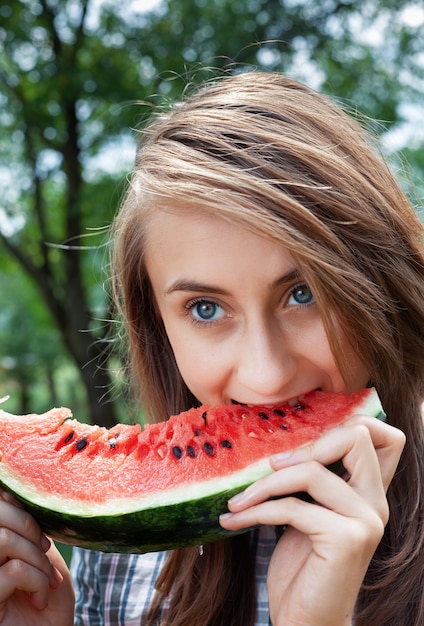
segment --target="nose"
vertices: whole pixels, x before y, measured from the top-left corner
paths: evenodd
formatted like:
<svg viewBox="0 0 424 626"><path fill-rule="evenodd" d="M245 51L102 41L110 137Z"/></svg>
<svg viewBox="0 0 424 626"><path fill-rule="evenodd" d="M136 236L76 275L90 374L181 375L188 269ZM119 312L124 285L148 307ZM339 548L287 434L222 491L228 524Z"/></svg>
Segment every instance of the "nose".
<svg viewBox="0 0 424 626"><path fill-rule="evenodd" d="M297 363L296 354L291 348L290 342L274 320L262 321L259 323L250 325L240 338L239 349L239 357L237 361L237 376L238 384L242 386L244 395L251 403L269 402L281 400L282 395L287 395L289 385L295 378Z"/></svg>

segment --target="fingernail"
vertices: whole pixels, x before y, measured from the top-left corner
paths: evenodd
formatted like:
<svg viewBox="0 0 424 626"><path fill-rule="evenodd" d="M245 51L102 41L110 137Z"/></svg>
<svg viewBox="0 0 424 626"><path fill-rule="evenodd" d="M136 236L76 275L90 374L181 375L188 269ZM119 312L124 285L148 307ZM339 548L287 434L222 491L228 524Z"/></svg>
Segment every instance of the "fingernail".
<svg viewBox="0 0 424 626"><path fill-rule="evenodd" d="M233 514L229 512L230 513L225 513L220 515L219 518L220 521L224 521L232 517Z"/></svg>
<svg viewBox="0 0 424 626"><path fill-rule="evenodd" d="M61 584L63 580L63 576L59 570L54 566L52 566L53 568L53 572L54 578L52 582L51 587L55 589Z"/></svg>
<svg viewBox="0 0 424 626"><path fill-rule="evenodd" d="M240 492L242 493L237 494L228 500L228 505L233 505L237 504L242 501L245 497L245 496L244 492Z"/></svg>
<svg viewBox="0 0 424 626"><path fill-rule="evenodd" d="M55 567L54 566L54 571L55 577L58 583L61 583L63 580L63 576L59 570Z"/></svg>
<svg viewBox="0 0 424 626"><path fill-rule="evenodd" d="M291 449L290 451L280 452L282 453L277 453L271 456L271 458L272 462L277 463L283 462L290 458L291 457L293 457L293 452Z"/></svg>
<svg viewBox="0 0 424 626"><path fill-rule="evenodd" d="M41 545L42 549L46 552L48 551L51 545L51 543L49 539L43 534L41 536Z"/></svg>

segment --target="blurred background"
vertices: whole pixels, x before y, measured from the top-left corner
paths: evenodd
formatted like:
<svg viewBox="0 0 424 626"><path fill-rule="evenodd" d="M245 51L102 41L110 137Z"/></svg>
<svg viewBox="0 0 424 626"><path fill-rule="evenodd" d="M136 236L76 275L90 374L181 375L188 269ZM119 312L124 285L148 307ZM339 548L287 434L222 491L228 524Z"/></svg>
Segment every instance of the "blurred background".
<svg viewBox="0 0 424 626"><path fill-rule="evenodd" d="M117 0L0 0L0 397L11 396L1 407L13 413L43 412L54 405L70 406L79 420L108 425L140 418L126 394L125 373L115 348L119 328L109 302L108 259L108 226L117 210L134 157L138 131L154 105L180 98L187 86L213 77L218 71L239 72L254 68L279 70L337 98L347 106L377 121L371 126L381 139L383 149L417 208L424 194L424 8L421 0Z"/></svg>

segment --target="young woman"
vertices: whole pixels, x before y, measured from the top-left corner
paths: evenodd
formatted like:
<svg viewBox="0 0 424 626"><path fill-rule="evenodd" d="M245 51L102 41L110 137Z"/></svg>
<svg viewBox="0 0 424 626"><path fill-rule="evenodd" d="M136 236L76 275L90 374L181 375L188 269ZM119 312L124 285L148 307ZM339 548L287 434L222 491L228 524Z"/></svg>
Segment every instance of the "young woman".
<svg viewBox="0 0 424 626"><path fill-rule="evenodd" d="M388 424L360 414L292 455L275 455L270 461L275 472L229 502L229 512L220 521L228 530L258 526L257 530L203 547L148 555L108 555L75 549L72 567L76 596L75 625L249 626L345 626L418 626L424 623L423 483L424 446L421 407L424 396L424 274L423 229L410 205L361 127L327 98L280 75L254 72L216 80L157 118L143 131L132 181L115 226L115 289L125 320L134 386L149 418L157 421L199 403L273 404L297 400L310 390L353 391L372 383L377 388L388 417ZM5 540L0 543L0 578L12 561L16 563L13 581L0 591L0 625L68 624L72 592L65 568L46 547L36 526L8 502L1 502L0 512ZM347 473L341 479L324 467L341 458ZM307 503L289 495L307 490L314 500ZM34 592L22 602L22 590ZM25 616L17 619L19 604Z"/></svg>

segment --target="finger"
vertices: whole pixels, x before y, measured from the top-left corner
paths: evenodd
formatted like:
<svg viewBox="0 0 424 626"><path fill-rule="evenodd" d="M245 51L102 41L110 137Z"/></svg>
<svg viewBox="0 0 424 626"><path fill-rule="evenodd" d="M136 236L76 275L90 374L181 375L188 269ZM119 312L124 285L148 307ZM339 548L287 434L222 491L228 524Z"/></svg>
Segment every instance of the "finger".
<svg viewBox="0 0 424 626"><path fill-rule="evenodd" d="M379 503L375 507L361 498L348 484L315 461L304 465L278 471L266 479L268 490L261 495L273 498L284 489L277 478L288 480L286 486L294 481L297 490L312 492L317 501L325 501L325 505L303 501L296 497L290 496L263 500L244 509L229 505L231 512L220 517L220 523L226 529L235 531L260 525L285 525L291 527L308 536L315 546L315 551L323 556L333 553L335 547L339 546L339 552L344 558L368 558L381 539L388 516L382 516L380 510L388 510Z"/></svg>
<svg viewBox="0 0 424 626"><path fill-rule="evenodd" d="M360 425L350 428L344 432L340 431L295 451L290 459L290 465L277 470L278 465L287 463L287 459L278 463L272 458L270 462L275 472L258 480L242 492L231 499L228 504L231 511L237 511L250 507L268 499L291 495L298 492L306 492L319 503L333 509L341 506L340 498L345 495L348 499L352 499L352 487L356 486L369 501L380 500L384 495L377 455L366 427ZM348 473L349 485L327 469L326 465L341 457Z"/></svg>
<svg viewBox="0 0 424 626"><path fill-rule="evenodd" d="M375 478L369 477L367 473L363 478L365 482L376 482L376 486L371 488L356 489L315 460L304 463L277 471L261 479L233 498L228 503L229 510L234 513L244 511L267 501L271 501L271 505L275 504L279 498L291 496L296 493L307 492L315 502L329 510L334 511L343 516L354 518L362 517L370 513L378 515L384 524L388 521L388 510L386 498L379 477L377 460L374 467ZM278 519L277 524L287 524L292 522L285 519ZM313 517L315 513L311 509L309 514ZM259 523L268 523L267 519ZM368 497L363 497L366 490Z"/></svg>
<svg viewBox="0 0 424 626"><path fill-rule="evenodd" d="M0 571L3 572L3 568L7 567L10 562L22 563L40 571L48 580L51 587L57 587L58 581L54 569L44 551L31 542L7 528L0 528Z"/></svg>
<svg viewBox="0 0 424 626"><path fill-rule="evenodd" d="M4 564L0 569L0 603L5 603L16 591L21 591L29 594L30 599L34 606L41 610L47 607L49 592L49 579L43 572L20 560L13 559Z"/></svg>
<svg viewBox="0 0 424 626"><path fill-rule="evenodd" d="M371 436L372 442L376 452L379 463L384 489L387 490L393 477L399 462L406 440L405 434L402 431L395 427L375 419L360 415L345 422L344 427L348 428L352 425L365 425Z"/></svg>
<svg viewBox="0 0 424 626"><path fill-rule="evenodd" d="M400 456L399 443L404 436L397 437L398 431L390 427L378 428L373 438L367 426L359 422L355 422L344 428L338 428L320 439L295 451L290 459L284 458L280 464L291 462L290 466L281 469L270 475L259 480L229 501L229 511L237 512L270 499L305 491L318 503L345 516L354 517L363 509L362 500L375 510L383 523L387 524L388 514L388 506L385 494L385 487L381 474L380 460L374 445L380 449L391 447L391 454L387 455L386 474L392 476ZM324 467L338 458L342 458L349 475L349 485ZM279 464L271 459L271 463L274 467ZM281 525L288 522L284 520L278 520ZM311 458L318 459L311 462ZM396 434L393 439L393 430Z"/></svg>
<svg viewBox="0 0 424 626"><path fill-rule="evenodd" d="M57 586L58 582L54 569L45 554L49 549L51 545L50 541L41 531L34 519L25 511L5 501L0 501L0 566L4 566L8 561L13 561L25 563L34 568L39 570L49 579L49 584L53 587Z"/></svg>
<svg viewBox="0 0 424 626"><path fill-rule="evenodd" d="M220 522L223 527L229 530L238 530L264 524L273 526L283 524L293 528L308 536L316 546L326 550L331 546L340 546L340 552L345 560L349 553L358 555L358 551L369 554L370 549L373 551L383 535L384 529L384 523L376 512L366 502L355 511L355 517L348 517L318 505L303 501L293 496L272 501L268 500L259 504L234 513L225 514L220 517Z"/></svg>
<svg viewBox="0 0 424 626"><path fill-rule="evenodd" d="M273 469L278 469L313 459L317 460L325 466L343 458L343 464L351 475L355 467L347 467L350 461L356 460L360 462L366 463L370 448L366 445L367 435L366 431L359 429L365 427L368 433L378 461L383 485L386 491L392 479L400 458L405 442L405 435L398 429L373 418L362 416L356 416L343 424L329 431L318 439L305 446L298 448L291 453L285 453L271 457L270 461ZM346 459L347 453L353 448L349 442L353 437L358 437L362 445L355 448L359 452L362 448L364 456L362 460L352 456Z"/></svg>
<svg viewBox="0 0 424 626"><path fill-rule="evenodd" d="M0 533L2 528L6 528L29 541L33 543L46 553L51 544L47 537L42 532L40 528L33 518L25 511L8 502L2 500L0 503ZM1 551L0 554L1 559Z"/></svg>
<svg viewBox="0 0 424 626"><path fill-rule="evenodd" d="M383 523L387 523L388 515L388 508L379 460L369 430L365 425L356 423L344 428L339 428L308 445L295 450L291 458L279 462L292 464L288 467L284 467L274 473L259 480L229 501L229 510L238 511L268 499L289 495L301 491L305 491L320 504L343 515L355 517L355 511L360 509L361 498L369 503L377 512ZM337 459L342 459L348 474L349 484L328 470L325 466ZM391 474L395 471L399 456L395 454L391 462ZM279 465L273 458L270 462L274 469Z"/></svg>
<svg viewBox="0 0 424 626"><path fill-rule="evenodd" d="M23 505L19 502L16 499L11 493L7 491L0 488L0 500L3 500L10 503L19 508L23 509Z"/></svg>

